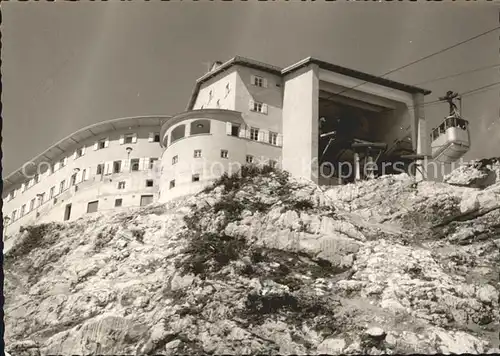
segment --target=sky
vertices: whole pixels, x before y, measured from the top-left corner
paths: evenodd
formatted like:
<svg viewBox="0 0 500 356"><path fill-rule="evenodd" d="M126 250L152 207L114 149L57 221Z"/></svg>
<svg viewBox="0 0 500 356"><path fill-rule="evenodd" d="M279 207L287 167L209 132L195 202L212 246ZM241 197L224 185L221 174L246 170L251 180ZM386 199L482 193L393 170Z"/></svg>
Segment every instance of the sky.
<svg viewBox="0 0 500 356"><path fill-rule="evenodd" d="M434 3L424 2L220 2L144 2L31 2L2 2L3 160L3 176L7 175L64 137L85 126L114 118L141 115L172 115L185 110L196 80L207 71L207 62L224 61L238 55L282 67L287 66L309 56L372 74L379 75L486 31L499 26L498 4L483 2ZM490 65L499 64L500 31L496 31L463 45L389 75L389 79L414 84ZM500 85L463 98L463 117L470 121L472 146L465 159L500 156L500 120L499 101ZM425 98L426 103L435 100L449 90L464 92L500 81L499 67L420 85L434 92ZM440 123L449 110L445 103L425 106L429 130Z"/></svg>

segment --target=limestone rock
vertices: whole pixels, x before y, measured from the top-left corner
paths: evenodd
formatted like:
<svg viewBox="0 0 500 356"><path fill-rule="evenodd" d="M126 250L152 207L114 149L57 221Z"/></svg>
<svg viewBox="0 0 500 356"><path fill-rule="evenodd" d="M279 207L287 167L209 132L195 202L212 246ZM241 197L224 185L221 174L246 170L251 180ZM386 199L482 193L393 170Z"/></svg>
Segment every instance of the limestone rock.
<svg viewBox="0 0 500 356"><path fill-rule="evenodd" d="M323 341L317 348L317 352L323 354L329 354L333 355L337 354L341 354L345 347L346 347L346 343L344 339L328 338Z"/></svg>
<svg viewBox="0 0 500 356"><path fill-rule="evenodd" d="M483 189L433 182L416 182L406 175L393 175L339 187L318 187L308 181L288 179L283 175L275 172L248 178L233 190L220 187L183 200L119 213L111 212L83 218L67 224L50 224L28 227L7 246L4 262L5 284L5 339L7 352L14 355L69 354L303 354L326 353L330 354L483 353L498 350L499 301L500 219L500 184L496 183ZM473 170L494 169L486 164L460 173L466 184L483 179Z"/></svg>

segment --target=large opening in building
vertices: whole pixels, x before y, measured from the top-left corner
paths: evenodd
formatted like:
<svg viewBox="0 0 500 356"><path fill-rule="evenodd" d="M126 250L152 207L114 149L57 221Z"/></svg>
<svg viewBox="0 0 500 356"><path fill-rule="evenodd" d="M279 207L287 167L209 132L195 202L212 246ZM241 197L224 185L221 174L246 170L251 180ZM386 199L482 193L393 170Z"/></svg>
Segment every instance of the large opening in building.
<svg viewBox="0 0 500 356"><path fill-rule="evenodd" d="M185 132L186 126L183 124L174 128L171 133L170 143L172 143L184 137L185 137Z"/></svg>
<svg viewBox="0 0 500 356"><path fill-rule="evenodd" d="M89 202L87 208L87 213L93 213L98 211L98 201L92 201L94 202Z"/></svg>
<svg viewBox="0 0 500 356"><path fill-rule="evenodd" d="M202 134L206 134L210 133L210 120L203 119L201 120L196 120L191 123L190 128L190 134L193 135Z"/></svg>
<svg viewBox="0 0 500 356"><path fill-rule="evenodd" d="M320 82L319 100L318 147L319 183L323 185L332 185L349 183L356 180L372 178L385 174L400 173L407 170L410 161L404 157L413 153L410 122L405 104L367 94L349 97L340 95L341 90L322 90L332 85Z"/></svg>
<svg viewBox="0 0 500 356"><path fill-rule="evenodd" d="M153 195L142 195L141 198L140 202L140 206L143 206L151 204L153 201Z"/></svg>
<svg viewBox="0 0 500 356"><path fill-rule="evenodd" d="M65 207L64 217L64 221L66 221L70 219L71 213L71 206L72 206L71 204L67 204Z"/></svg>

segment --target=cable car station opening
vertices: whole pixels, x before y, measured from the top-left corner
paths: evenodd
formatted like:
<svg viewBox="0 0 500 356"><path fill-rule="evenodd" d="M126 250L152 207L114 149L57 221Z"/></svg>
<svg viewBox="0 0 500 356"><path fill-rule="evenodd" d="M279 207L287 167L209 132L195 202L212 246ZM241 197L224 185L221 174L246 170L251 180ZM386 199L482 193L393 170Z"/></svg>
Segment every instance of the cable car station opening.
<svg viewBox="0 0 500 356"><path fill-rule="evenodd" d="M331 185L347 183L362 179L374 178L382 174L388 174L397 173L396 169L407 171L412 161L401 157L414 153L411 131L411 124L396 115L404 112L405 106L392 101L381 101L374 104L374 100L364 101L332 94L324 90L320 90L319 97L319 129L318 160L320 168L319 183L323 185ZM320 88L329 85L320 81Z"/></svg>

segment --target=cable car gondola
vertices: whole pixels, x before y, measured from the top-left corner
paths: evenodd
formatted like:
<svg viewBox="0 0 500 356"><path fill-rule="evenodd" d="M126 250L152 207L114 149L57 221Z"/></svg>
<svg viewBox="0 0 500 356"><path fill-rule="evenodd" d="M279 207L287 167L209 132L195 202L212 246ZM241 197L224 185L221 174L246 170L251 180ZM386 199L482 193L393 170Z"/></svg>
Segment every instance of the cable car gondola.
<svg viewBox="0 0 500 356"><path fill-rule="evenodd" d="M434 160L443 163L451 163L456 161L465 155L470 150L470 138L469 125L468 121L463 119L453 101L458 95L458 94L449 91L445 97L440 98L441 100L446 101L450 104L450 115L446 117L440 125L432 130L431 135L431 144L432 156Z"/></svg>

